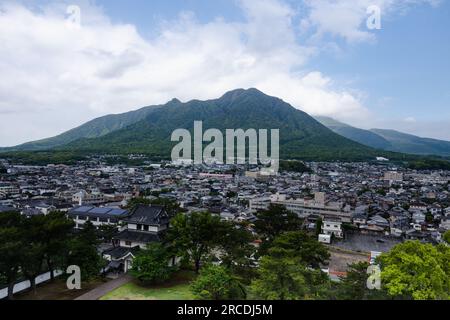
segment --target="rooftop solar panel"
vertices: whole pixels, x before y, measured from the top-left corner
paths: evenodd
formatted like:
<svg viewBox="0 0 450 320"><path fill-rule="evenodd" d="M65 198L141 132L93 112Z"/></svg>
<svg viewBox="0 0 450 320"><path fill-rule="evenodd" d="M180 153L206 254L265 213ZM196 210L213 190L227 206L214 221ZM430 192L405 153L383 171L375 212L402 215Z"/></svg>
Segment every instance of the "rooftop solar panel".
<svg viewBox="0 0 450 320"><path fill-rule="evenodd" d="M110 211L109 214L114 215L122 215L127 213L127 211L126 210L118 209L114 209Z"/></svg>
<svg viewBox="0 0 450 320"><path fill-rule="evenodd" d="M91 210L92 209L94 208L92 207L82 206L84 207L80 207L73 210L73 211L78 212L87 212Z"/></svg>
<svg viewBox="0 0 450 320"><path fill-rule="evenodd" d="M90 213L105 214L109 213L110 210L111 212L111 209L109 208L95 208L91 210L90 209Z"/></svg>

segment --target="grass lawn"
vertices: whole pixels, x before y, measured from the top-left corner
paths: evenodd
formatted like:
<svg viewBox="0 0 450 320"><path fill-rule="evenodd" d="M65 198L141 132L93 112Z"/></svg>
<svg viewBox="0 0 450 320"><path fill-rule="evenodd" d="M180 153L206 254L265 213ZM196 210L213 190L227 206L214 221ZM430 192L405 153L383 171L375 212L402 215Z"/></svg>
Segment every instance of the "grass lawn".
<svg viewBox="0 0 450 320"><path fill-rule="evenodd" d="M52 282L47 282L43 284L38 285L36 294L30 290L15 295L15 299L20 300L72 300L76 298L105 283L105 280L101 279L97 279L86 283L82 283L82 290L69 290L64 279L57 278Z"/></svg>
<svg viewBox="0 0 450 320"><path fill-rule="evenodd" d="M194 298L190 291L189 284L193 278L193 274L191 273L182 272L177 274L171 281L163 285L146 287L136 281L127 284L112 291L99 300L193 300Z"/></svg>

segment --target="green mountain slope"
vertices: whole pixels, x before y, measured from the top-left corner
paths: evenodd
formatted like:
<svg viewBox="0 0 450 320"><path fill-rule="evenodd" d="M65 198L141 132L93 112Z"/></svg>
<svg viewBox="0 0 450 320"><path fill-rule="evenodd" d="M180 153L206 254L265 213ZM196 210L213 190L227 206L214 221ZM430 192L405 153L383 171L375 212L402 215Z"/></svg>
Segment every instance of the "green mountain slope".
<svg viewBox="0 0 450 320"><path fill-rule="evenodd" d="M333 132L305 113L291 106L280 99L268 96L255 89L244 90L240 89L227 93L219 99L206 101L195 100L185 103L174 100L162 107L156 109L144 119L120 130L115 131L98 138L78 140L58 149L71 152L76 151L86 153L98 152L105 153L142 153L153 156L169 157L174 144L170 140L173 130L180 128L189 129L192 133L194 121L203 121L203 129L216 128L221 130L230 129L280 129L280 153L282 158L289 158L319 160L363 160L375 157L383 153L345 138Z"/></svg>
<svg viewBox="0 0 450 320"><path fill-rule="evenodd" d="M393 130L373 129L370 131L376 134L390 142L391 146L388 150L406 153L426 155L431 155L450 156L450 142L441 140L427 138L423 138L413 135L400 132Z"/></svg>
<svg viewBox="0 0 450 320"><path fill-rule="evenodd" d="M41 140L26 143L18 146L6 148L0 148L0 152L19 151L32 151L49 150L59 146L65 145L76 140L83 138L94 138L102 136L114 131L119 130L139 121L140 121L157 109L159 106L150 106L138 110L116 115L109 115L92 120L78 127L61 134L57 136Z"/></svg>
<svg viewBox="0 0 450 320"><path fill-rule="evenodd" d="M402 133L394 130L376 129L367 130L356 128L328 117L316 117L317 120L336 133L342 136L364 145L374 148L390 151L410 154L423 155L450 156L450 142L439 140L419 137L409 134Z"/></svg>
<svg viewBox="0 0 450 320"><path fill-rule="evenodd" d="M388 150L392 150L392 146L390 142L381 136L371 131L357 128L351 126L328 117L314 117L321 123L338 134L352 140L362 144L368 146L379 149Z"/></svg>

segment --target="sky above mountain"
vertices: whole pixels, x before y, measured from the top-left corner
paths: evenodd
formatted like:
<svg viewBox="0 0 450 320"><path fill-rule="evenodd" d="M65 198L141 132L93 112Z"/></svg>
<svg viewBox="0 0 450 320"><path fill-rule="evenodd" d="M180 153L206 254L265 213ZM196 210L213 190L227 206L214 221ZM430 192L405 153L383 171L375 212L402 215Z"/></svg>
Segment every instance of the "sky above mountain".
<svg viewBox="0 0 450 320"><path fill-rule="evenodd" d="M55 135L101 115L129 111L144 106L164 103L175 97L181 100L217 98L231 89L255 87L313 115L327 115L363 128L390 128L422 136L450 140L450 20L450 2L443 0L214 0L147 0L48 1L40 0L0 1L0 146L9 146ZM374 5L381 9L381 29L369 29L366 24L369 15L367 8Z"/></svg>

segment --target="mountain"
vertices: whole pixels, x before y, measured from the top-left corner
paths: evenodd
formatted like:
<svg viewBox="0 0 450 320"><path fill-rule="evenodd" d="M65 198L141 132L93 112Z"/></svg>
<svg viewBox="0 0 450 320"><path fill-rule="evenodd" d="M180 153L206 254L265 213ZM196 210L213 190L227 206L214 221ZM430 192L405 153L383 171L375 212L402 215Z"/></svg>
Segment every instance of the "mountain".
<svg viewBox="0 0 450 320"><path fill-rule="evenodd" d="M362 160L376 157L382 153L345 138L335 133L321 124L309 115L293 107L280 99L266 95L256 89L239 89L227 93L218 99L203 101L195 100L185 103L174 100L165 105L155 109L142 120L122 129L114 131L100 137L88 139L83 138L56 149L63 151L76 151L86 153L144 153L148 155L168 158L175 143L171 142L171 134L176 129L183 128L193 132L194 121L203 121L203 129L216 128L223 132L227 129L280 129L280 154L282 158L293 158L311 160L328 160L333 159Z"/></svg>
<svg viewBox="0 0 450 320"><path fill-rule="evenodd" d="M218 99L204 101L194 100L184 103L174 99L165 105L153 106L118 115L111 115L96 119L56 137L29 143L9 149L14 151L39 150L32 155L20 153L21 159L35 157L44 160L48 156L58 153L57 159L66 159L94 153L123 154L140 153L157 158L170 158L171 150L176 143L171 141L171 135L174 130L182 128L193 132L194 121L203 121L203 131L215 127L224 133L226 129L280 129L280 156L284 159L323 160L346 160L353 161L373 159L377 156L400 159L405 159L404 155L376 150L335 133L307 114L295 108L278 98L269 96L255 89L238 89L227 93Z"/></svg>
<svg viewBox="0 0 450 320"><path fill-rule="evenodd" d="M388 151L398 152L410 154L425 155L450 156L450 142L435 139L423 138L409 134L402 133L394 130L376 129L367 130L356 128L328 117L316 117L317 120L336 133L342 136L367 146Z"/></svg>
<svg viewBox="0 0 450 320"><path fill-rule="evenodd" d="M393 130L373 129L370 131L391 142L392 148L386 149L387 150L396 151L406 153L427 155L431 155L450 156L450 142L446 141L428 138L424 138L409 134L407 134Z"/></svg>
<svg viewBox="0 0 450 320"><path fill-rule="evenodd" d="M65 145L71 142L84 138L93 138L100 137L114 131L119 130L139 121L149 115L160 106L149 106L138 110L116 115L109 115L98 118L88 122L78 127L63 133L57 136L41 140L30 142L13 147L4 148L0 148L0 151L4 152L15 151L36 151L52 149L56 147Z"/></svg>
<svg viewBox="0 0 450 320"><path fill-rule="evenodd" d="M347 138L362 144L368 146L379 149L387 150L391 150L392 145L389 141L376 133L367 130L356 128L351 126L328 117L316 117L317 120L330 129L336 133Z"/></svg>

